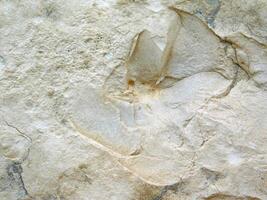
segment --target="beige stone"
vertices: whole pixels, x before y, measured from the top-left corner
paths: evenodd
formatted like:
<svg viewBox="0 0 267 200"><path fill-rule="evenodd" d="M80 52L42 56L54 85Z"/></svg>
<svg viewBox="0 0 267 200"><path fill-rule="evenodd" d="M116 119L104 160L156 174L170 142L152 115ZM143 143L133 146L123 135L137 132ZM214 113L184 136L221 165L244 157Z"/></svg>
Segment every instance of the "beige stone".
<svg viewBox="0 0 267 200"><path fill-rule="evenodd" d="M172 200L267 200L267 99L266 8L267 4L264 0L242 1L199 0L193 1L153 0L131 1L103 0L10 1L5 0L0 2L0 199L9 200Z"/></svg>

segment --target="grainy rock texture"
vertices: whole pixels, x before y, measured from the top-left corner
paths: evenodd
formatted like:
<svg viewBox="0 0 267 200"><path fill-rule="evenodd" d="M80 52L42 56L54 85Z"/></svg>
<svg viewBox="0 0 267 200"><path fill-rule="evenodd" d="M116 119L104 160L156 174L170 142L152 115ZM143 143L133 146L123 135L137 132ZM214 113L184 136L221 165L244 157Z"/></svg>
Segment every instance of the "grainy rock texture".
<svg viewBox="0 0 267 200"><path fill-rule="evenodd" d="M267 0L77 0L0 0L0 200L267 200Z"/></svg>

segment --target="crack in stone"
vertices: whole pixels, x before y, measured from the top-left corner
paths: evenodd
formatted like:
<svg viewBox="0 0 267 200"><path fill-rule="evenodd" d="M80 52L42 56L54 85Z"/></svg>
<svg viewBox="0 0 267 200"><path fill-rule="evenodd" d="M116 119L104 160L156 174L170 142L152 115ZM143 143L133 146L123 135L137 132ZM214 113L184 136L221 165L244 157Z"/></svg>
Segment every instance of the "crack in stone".
<svg viewBox="0 0 267 200"><path fill-rule="evenodd" d="M29 142L29 146L27 148L27 152L25 156L24 155L21 161L22 164L28 157L30 153L30 149L32 144L32 138L27 135L20 130L16 126L12 125L7 121L4 119L4 121L6 124L8 126L16 130L19 135L23 137Z"/></svg>
<svg viewBox="0 0 267 200"><path fill-rule="evenodd" d="M217 15L220 10L221 6L221 2L219 1L218 0L218 5L210 12L206 18L207 23L213 28L215 27L214 22Z"/></svg>
<svg viewBox="0 0 267 200"><path fill-rule="evenodd" d="M229 199L234 200L261 200L260 198L249 196L239 196L231 195L220 192L219 192L217 193L216 193L204 198L204 200L214 200L227 199L231 200Z"/></svg>
<svg viewBox="0 0 267 200"><path fill-rule="evenodd" d="M26 139L31 143L32 143L32 139L27 135L21 131L15 126L10 124L8 121L4 120L4 121L6 124L8 126L16 130L19 134L20 135Z"/></svg>
<svg viewBox="0 0 267 200"><path fill-rule="evenodd" d="M125 170L129 172L146 183L155 186L166 186L159 183L148 180L140 175L139 173L129 168L124 164L123 165L122 160L126 160L132 158L136 158L140 156L141 154L142 149L136 151L129 155L123 155L115 151L101 143L97 141L92 138L87 136L78 126L75 122L70 121L70 123L73 128L78 134L82 136L82 138L86 138L89 143L98 149L109 154L111 156L117 159L117 163ZM143 158L153 159L154 160L159 159L155 156L146 156L142 155ZM190 160L190 162L194 163L194 160ZM166 158L165 156L165 159L173 159L171 158Z"/></svg>
<svg viewBox="0 0 267 200"><path fill-rule="evenodd" d="M235 76L230 84L223 92L219 94L214 96L215 97L211 97L211 98L220 99L218 98L223 98L229 95L231 91L237 83L237 79L239 71L239 68L237 68L236 71Z"/></svg>
<svg viewBox="0 0 267 200"><path fill-rule="evenodd" d="M15 182L21 190L21 191L19 195L20 196L28 196L28 192L26 188L25 189L25 185L22 177L23 169L21 166L21 164L19 163L14 162L14 163L8 166L7 169L7 173L12 182Z"/></svg>
<svg viewBox="0 0 267 200"><path fill-rule="evenodd" d="M164 186L159 195L152 199L155 200L162 200L169 190L170 191L176 192L178 191L180 186L183 184L184 184L182 178L180 181L171 185Z"/></svg>
<svg viewBox="0 0 267 200"><path fill-rule="evenodd" d="M263 71L259 70L255 72L251 72L250 69L250 62L249 57L247 57L248 61L248 63L244 63L241 59L241 62L237 52L237 49L243 50L243 48L236 42L231 39L232 36L244 37L246 39L251 41L259 46L263 49L267 49L267 45L257 40L253 37L247 35L241 32L238 32L233 35L227 36L222 39L227 43L231 45L234 50L234 58L231 58L233 63L234 63L241 69L246 73L250 80L252 80L258 88L262 89L262 85L264 85L264 83L261 84L254 79L254 76L258 74L263 73ZM263 90L265 90L264 87Z"/></svg>
<svg viewBox="0 0 267 200"><path fill-rule="evenodd" d="M11 161L11 164L8 164L7 168L6 166L6 170L8 178L11 182L10 186L13 188L13 183L17 185L18 186L20 190L18 192L19 199L23 199L26 197L30 197L25 185L24 182L22 175L23 171L22 164L28 157L30 152L30 148L32 143L32 139L27 135L20 130L20 129L15 126L11 124L6 120L5 120L2 115L2 118L6 125L11 128L15 130L18 134L19 135L26 139L29 143L29 145L27 148L27 153L20 159L16 161Z"/></svg>
<svg viewBox="0 0 267 200"><path fill-rule="evenodd" d="M238 60L235 44L227 39L223 38L216 34L213 30L209 28L207 24L203 23L221 42L226 44L230 44L233 49L234 49L235 57L232 61L234 65L236 70L234 73L234 77L228 78L221 72L215 69L212 69L208 71L201 71L182 78L176 78L166 74L167 68L168 59L170 56L173 47L169 46L170 50L164 55L166 59L161 66L161 72L160 77L156 76L157 80L156 79L155 85L161 84L164 80L169 79L176 83L184 79L194 75L198 73L208 72L212 72L217 73L225 79L227 80L231 80L230 84L222 91L216 92L219 93L208 98L200 107L190 118L186 120L184 124L184 128L186 128L198 113L200 109L201 110L207 108L209 102L216 99L220 99L228 96L237 83L240 70L244 70L249 77L253 77L249 70L245 70L241 65ZM110 146L96 140L92 137L90 137L85 133L86 131L80 129L77 124L74 124L74 122L70 122L73 126L74 130L76 130L80 135L84 136L88 139L90 144L114 157L118 159L127 159L136 157L140 156L142 149L137 149L129 155L123 155L118 152L114 151ZM162 190L160 194L152 200L161 200L165 196L168 191L176 191L180 183L180 182L170 185L165 185ZM125 169L147 183L150 184L159 186L160 184L152 182L146 179L134 171L130 169L118 160L119 164ZM170 8L173 10L179 15L181 25L183 25L183 17L180 12L184 12L184 13L192 15L192 14L186 12L178 9ZM112 71L109 75L104 82L104 89L107 84L107 80L114 75L115 71L120 65L117 65ZM202 133L202 142L200 147L203 147L210 138L204 138ZM135 85L129 82L134 80L128 79L128 85ZM155 77L152 75L151 81L155 81ZM145 76L140 78L140 80L144 78L143 82L145 82L146 78ZM134 120L136 120L135 112L136 112L134 107ZM192 168L195 165L194 160L192 160ZM135 51L135 46L133 46L131 51ZM219 10L215 11L215 15L216 14ZM120 115L120 121L122 121ZM168 41L167 43L166 47L168 45Z"/></svg>

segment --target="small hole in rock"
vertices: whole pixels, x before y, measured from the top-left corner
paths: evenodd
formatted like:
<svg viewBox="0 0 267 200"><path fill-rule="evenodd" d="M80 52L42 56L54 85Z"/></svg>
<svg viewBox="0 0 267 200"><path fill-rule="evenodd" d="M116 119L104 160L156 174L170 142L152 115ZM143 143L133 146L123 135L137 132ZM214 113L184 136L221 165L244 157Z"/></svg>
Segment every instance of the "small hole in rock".
<svg viewBox="0 0 267 200"><path fill-rule="evenodd" d="M130 86L134 86L135 82L132 80L128 80L128 85Z"/></svg>

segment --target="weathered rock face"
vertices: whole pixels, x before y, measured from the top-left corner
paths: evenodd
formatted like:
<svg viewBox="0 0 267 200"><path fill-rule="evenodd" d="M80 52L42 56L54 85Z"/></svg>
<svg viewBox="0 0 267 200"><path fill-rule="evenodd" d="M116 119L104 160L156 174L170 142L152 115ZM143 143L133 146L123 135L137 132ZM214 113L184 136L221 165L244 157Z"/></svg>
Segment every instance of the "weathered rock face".
<svg viewBox="0 0 267 200"><path fill-rule="evenodd" d="M267 2L263 0L225 0L178 1L168 0L107 0L87 1L83 0L53 1L12 1L2 0L0 4L0 148L0 200L7 200L166 200L267 200L267 11Z"/></svg>

